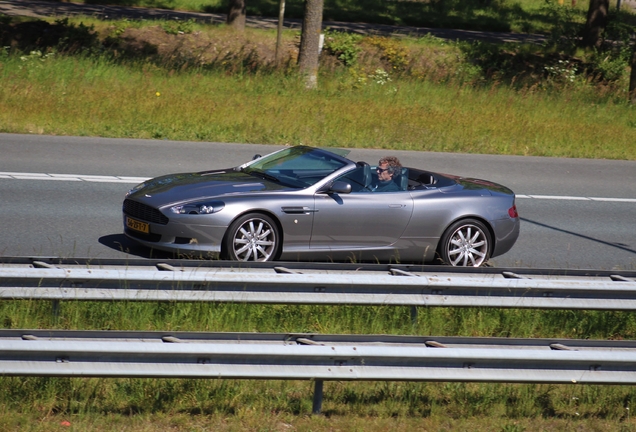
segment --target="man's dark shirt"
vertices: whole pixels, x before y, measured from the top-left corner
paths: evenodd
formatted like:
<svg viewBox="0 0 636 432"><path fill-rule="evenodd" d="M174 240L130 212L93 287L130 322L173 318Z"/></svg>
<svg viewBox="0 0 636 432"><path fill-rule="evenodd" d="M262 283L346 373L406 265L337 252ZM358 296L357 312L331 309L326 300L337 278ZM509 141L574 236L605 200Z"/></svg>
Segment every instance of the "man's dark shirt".
<svg viewBox="0 0 636 432"><path fill-rule="evenodd" d="M375 192L386 192L399 191L400 189L396 183L395 183L392 178L391 180L384 182L381 181L376 185L371 189Z"/></svg>

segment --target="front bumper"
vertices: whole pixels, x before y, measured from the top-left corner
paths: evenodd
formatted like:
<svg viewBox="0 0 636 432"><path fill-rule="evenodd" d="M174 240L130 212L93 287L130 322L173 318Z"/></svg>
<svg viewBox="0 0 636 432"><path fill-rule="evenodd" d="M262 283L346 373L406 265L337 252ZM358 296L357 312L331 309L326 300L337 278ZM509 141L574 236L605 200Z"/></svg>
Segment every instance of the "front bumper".
<svg viewBox="0 0 636 432"><path fill-rule="evenodd" d="M227 229L227 226L219 226L195 224L182 224L172 220L166 225L143 221L149 225L149 232L145 233L129 228L126 223L126 213L123 217L124 234L129 238L147 247L160 250L179 253L203 252L213 254L218 254L221 252L223 237Z"/></svg>

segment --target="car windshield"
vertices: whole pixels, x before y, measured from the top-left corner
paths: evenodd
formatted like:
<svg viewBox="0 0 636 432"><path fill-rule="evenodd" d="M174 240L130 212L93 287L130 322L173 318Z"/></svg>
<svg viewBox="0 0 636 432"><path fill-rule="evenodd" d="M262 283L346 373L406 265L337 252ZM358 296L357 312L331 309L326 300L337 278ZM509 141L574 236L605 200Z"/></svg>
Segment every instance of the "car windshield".
<svg viewBox="0 0 636 432"><path fill-rule="evenodd" d="M315 148L300 146L296 146L262 157L241 170L243 172L288 186L300 188L311 186L328 175L347 165L348 161L332 153Z"/></svg>

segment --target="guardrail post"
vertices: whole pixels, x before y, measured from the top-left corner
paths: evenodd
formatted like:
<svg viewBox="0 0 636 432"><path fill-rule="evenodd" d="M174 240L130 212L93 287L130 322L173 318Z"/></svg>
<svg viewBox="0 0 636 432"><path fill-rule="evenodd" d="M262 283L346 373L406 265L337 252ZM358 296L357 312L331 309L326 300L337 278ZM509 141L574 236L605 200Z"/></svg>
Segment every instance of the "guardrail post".
<svg viewBox="0 0 636 432"><path fill-rule="evenodd" d="M313 403L312 414L319 414L321 413L323 397L323 380L315 380L314 392Z"/></svg>
<svg viewBox="0 0 636 432"><path fill-rule="evenodd" d="M59 319L60 309L60 300L56 299L54 300L52 300L52 314L56 324Z"/></svg>
<svg viewBox="0 0 636 432"><path fill-rule="evenodd" d="M417 306L411 306L411 323L413 326L417 325L418 317L418 311Z"/></svg>

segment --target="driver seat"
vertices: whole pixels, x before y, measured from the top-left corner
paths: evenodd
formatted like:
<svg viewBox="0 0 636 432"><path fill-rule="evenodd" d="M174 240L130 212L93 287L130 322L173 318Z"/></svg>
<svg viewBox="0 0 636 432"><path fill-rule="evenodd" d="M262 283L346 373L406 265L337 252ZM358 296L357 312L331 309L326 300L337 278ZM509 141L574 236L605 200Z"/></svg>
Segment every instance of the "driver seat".
<svg viewBox="0 0 636 432"><path fill-rule="evenodd" d="M400 191L406 191L408 186L408 168L407 168L402 167L400 172L395 175L393 179L394 181L398 186Z"/></svg>
<svg viewBox="0 0 636 432"><path fill-rule="evenodd" d="M369 164L363 161L361 161L356 163L357 167L352 173L349 177L352 183L352 191L361 191L367 189L371 182L371 169Z"/></svg>

